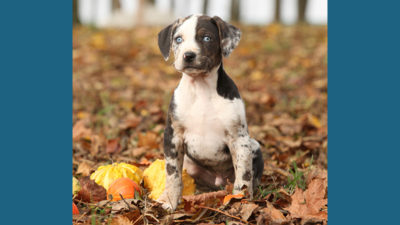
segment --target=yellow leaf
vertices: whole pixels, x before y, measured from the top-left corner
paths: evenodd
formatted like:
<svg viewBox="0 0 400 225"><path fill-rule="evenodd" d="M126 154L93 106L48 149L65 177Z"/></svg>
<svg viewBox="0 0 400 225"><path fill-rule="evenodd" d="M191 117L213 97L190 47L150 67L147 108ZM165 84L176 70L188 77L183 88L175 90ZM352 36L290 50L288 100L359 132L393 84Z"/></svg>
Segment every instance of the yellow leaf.
<svg viewBox="0 0 400 225"><path fill-rule="evenodd" d="M322 126L320 120L316 117L311 114L308 114L308 120L310 124L317 128L320 128Z"/></svg>
<svg viewBox="0 0 400 225"><path fill-rule="evenodd" d="M91 39L91 43L93 47L100 50L104 50L106 46L106 44L104 36L102 33L97 33L93 35Z"/></svg>
<svg viewBox="0 0 400 225"><path fill-rule="evenodd" d="M252 72L250 76L251 80L256 81L263 79L263 75L260 71L256 70L257 71Z"/></svg>
<svg viewBox="0 0 400 225"><path fill-rule="evenodd" d="M79 180L74 177L73 178L73 189L72 194L74 195L79 192L81 188Z"/></svg>

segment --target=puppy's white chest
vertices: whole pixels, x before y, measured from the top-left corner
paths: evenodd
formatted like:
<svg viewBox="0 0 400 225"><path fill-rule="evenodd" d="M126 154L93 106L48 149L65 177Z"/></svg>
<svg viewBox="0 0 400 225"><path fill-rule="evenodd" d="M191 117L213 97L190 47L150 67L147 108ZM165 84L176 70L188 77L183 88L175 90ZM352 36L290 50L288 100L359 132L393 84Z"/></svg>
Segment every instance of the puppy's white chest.
<svg viewBox="0 0 400 225"><path fill-rule="evenodd" d="M227 121L228 118L221 117L221 109L225 106L221 105L218 105L215 98L220 98L217 96L198 96L191 101L187 101L186 104L178 105L177 108L177 113L179 120L185 129L184 136L185 141L188 146L188 151L196 155L196 157L207 158L206 156L213 155L223 147L225 139L224 132Z"/></svg>
<svg viewBox="0 0 400 225"><path fill-rule="evenodd" d="M181 82L174 94L174 98L176 106L175 111L176 118L184 129L184 140L187 147L187 153L198 160L205 161L211 166L216 165L221 161L229 159L229 154L224 153L225 139L225 131L230 125L234 119L234 113L231 101L225 99L218 95L214 88L206 83L197 83L197 84Z"/></svg>
<svg viewBox="0 0 400 225"><path fill-rule="evenodd" d="M200 135L205 135L211 132L217 134L223 131L224 124L223 123L224 118L220 118L220 111L223 106L219 106L215 104L215 96L198 96L190 101L178 106L178 114L185 128L188 132Z"/></svg>

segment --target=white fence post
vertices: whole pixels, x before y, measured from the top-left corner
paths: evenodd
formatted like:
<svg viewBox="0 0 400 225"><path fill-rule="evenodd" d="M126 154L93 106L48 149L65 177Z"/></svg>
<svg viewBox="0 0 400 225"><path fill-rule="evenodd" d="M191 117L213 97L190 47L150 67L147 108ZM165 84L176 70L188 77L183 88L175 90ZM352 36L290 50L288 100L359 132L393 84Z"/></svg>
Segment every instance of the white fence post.
<svg viewBox="0 0 400 225"><path fill-rule="evenodd" d="M326 24L327 22L327 5L328 0L308 0L305 17L308 23L316 25Z"/></svg>
<svg viewBox="0 0 400 225"><path fill-rule="evenodd" d="M275 11L275 0L248 0L244 1L240 1L240 21L247 24L256 24L263 25L268 24L274 21Z"/></svg>
<svg viewBox="0 0 400 225"><path fill-rule="evenodd" d="M297 22L298 12L298 8L297 10L298 4L298 0L281 0L281 21L283 24L290 25L294 24Z"/></svg>
<svg viewBox="0 0 400 225"><path fill-rule="evenodd" d="M209 0L207 10L207 14L210 16L218 16L224 20L229 21L231 17L231 7L232 1L230 0L221 0L215 1Z"/></svg>

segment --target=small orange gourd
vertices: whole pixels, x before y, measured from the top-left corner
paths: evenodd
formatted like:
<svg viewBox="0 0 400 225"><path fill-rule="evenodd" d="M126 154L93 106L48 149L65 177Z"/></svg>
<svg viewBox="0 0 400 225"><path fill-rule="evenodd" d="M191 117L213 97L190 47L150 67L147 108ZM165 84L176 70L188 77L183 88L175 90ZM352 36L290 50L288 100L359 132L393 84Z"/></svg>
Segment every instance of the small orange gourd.
<svg viewBox="0 0 400 225"><path fill-rule="evenodd" d="M79 209L78 208L75 204L74 202L72 205L72 214L74 215L78 215L79 213Z"/></svg>
<svg viewBox="0 0 400 225"><path fill-rule="evenodd" d="M111 184L107 192L107 198L108 200L117 201L121 200L121 194L124 199L128 199L136 197L135 196L135 191L139 193L139 195L141 194L141 190L138 184L132 180L128 178L118 178Z"/></svg>

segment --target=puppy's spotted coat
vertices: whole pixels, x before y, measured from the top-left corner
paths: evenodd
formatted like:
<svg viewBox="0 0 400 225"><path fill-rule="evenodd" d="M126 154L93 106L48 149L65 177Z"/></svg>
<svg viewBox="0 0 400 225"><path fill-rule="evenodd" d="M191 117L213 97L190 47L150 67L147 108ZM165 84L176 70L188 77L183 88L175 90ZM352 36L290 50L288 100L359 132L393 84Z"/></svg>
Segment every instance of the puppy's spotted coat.
<svg viewBox="0 0 400 225"><path fill-rule="evenodd" d="M245 115L244 105L236 86L225 72L222 65L222 56L228 56L239 43L241 32L235 27L225 22L218 17L211 17L199 15L193 15L176 21L162 30L158 35L158 43L162 54L167 61L171 49L174 53L175 58L174 67L183 74L178 86L174 92L170 104L164 138L164 151L166 163L167 178L165 191L157 201L162 202L164 208L172 211L176 209L182 192L182 168L186 169L189 174L193 177L198 185L216 189L226 184L227 179L234 182L234 193L241 193L246 187L252 197L253 190L260 180L263 169L263 161L259 144L253 139L249 137Z"/></svg>

